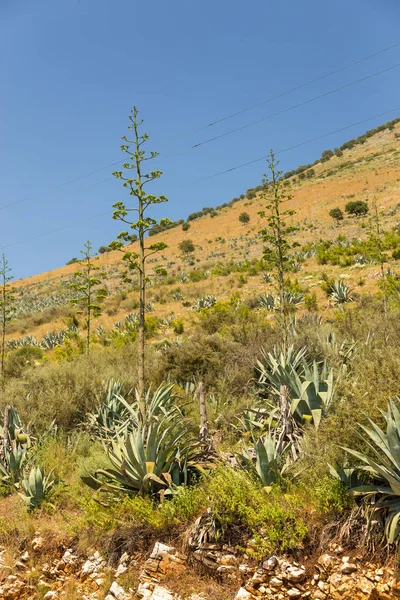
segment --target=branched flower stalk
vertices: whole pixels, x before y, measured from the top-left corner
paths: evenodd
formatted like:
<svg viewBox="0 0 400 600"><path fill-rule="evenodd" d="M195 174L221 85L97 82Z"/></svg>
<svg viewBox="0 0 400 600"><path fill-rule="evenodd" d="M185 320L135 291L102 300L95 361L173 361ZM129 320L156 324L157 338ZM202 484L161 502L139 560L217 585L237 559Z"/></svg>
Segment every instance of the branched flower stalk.
<svg viewBox="0 0 400 600"><path fill-rule="evenodd" d="M290 200L292 196L284 191L281 178L282 172L277 169L279 163L275 158L274 152L270 149L270 154L267 160L270 175L265 174L262 181L264 190L260 196L268 201L264 210L259 212L260 216L267 219L267 226L260 231L265 246L263 253L264 258L269 265L276 270L276 275L279 299L279 307L281 324L283 332L283 344L285 352L288 346L288 335L289 325L287 305L285 294L285 273L291 268L291 245L288 240L288 236L297 229L288 224L285 218L295 214L295 210L282 210L282 204Z"/></svg>
<svg viewBox="0 0 400 600"><path fill-rule="evenodd" d="M113 205L114 210L113 219L121 221L129 226L129 230L118 233L117 240L108 245L113 249L122 250L124 260L129 270L138 274L139 280L139 318L138 341L138 389L140 398L144 398L145 380L145 325L146 303L146 286L149 280L146 269L146 262L150 256L165 249L167 245L163 242L146 244L146 237L150 229L156 225L163 227L171 224L171 220L163 218L159 221L146 215L150 207L167 201L166 197L146 193L145 186L158 179L163 175L159 169L143 173L143 163L156 158L159 154L153 151L148 154L143 150L143 146L149 139L148 134L141 134L140 130L143 120L138 120L138 109L134 106L129 116L130 124L128 128L132 133L132 140L123 135L121 148L128 156L128 160L123 165L123 171L117 171L112 174L117 178L123 181L123 185L136 200L135 206L128 205L121 201L117 202ZM138 238L139 251L128 250L123 246L134 243ZM158 275L166 274L166 270L160 268L155 270ZM125 280L131 282L130 277Z"/></svg>

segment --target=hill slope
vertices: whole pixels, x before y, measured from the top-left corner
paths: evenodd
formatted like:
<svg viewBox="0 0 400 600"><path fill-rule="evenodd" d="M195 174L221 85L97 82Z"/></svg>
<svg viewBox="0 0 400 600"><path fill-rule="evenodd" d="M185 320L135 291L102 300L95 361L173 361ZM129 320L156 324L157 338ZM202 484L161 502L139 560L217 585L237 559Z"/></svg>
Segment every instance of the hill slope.
<svg viewBox="0 0 400 600"><path fill-rule="evenodd" d="M153 236L152 241L165 241L169 248L148 267L165 266L169 272L167 278L155 278L148 292L148 298L153 304L153 316L162 317L169 315L190 322L193 314L190 307L196 299L207 293L212 293L219 301L228 300L235 290L244 298L267 291L268 287L258 272L235 273L241 265L260 259L262 252L262 241L258 233L264 224L258 213L264 208L266 201L258 191L212 213L190 221L190 229L183 231L181 225ZM382 217L383 228L390 231L397 223L397 212L400 207L400 123L396 123L349 149L344 149L340 156L335 155L325 162L317 162L302 174L286 179L285 184L293 197L287 206L296 212L291 219L297 230L293 238L299 245L299 250L307 244L314 244L321 239L327 240L365 238L368 227L368 218L347 217L337 225L329 215L331 208L339 207L343 210L349 200L376 201ZM14 339L30 333L39 339L47 330L64 328L68 305L69 283L76 268L74 264L15 282L20 316L10 327L8 338ZM360 263L345 265L319 264L314 255L306 259L302 256L302 268L294 275L305 292L315 287L320 305L327 305L327 299L318 286L323 270L328 277L345 278L356 292L367 293L376 288L377 265ZM103 314L95 323L108 329L134 309L137 295L123 281L123 269L120 252L114 251L99 256L98 263L105 273L109 296L105 301ZM183 257L179 249L180 242L191 239L196 248L189 260ZM251 221L243 225L238 218L242 212L248 213ZM232 260L235 264L230 269L226 267ZM31 318L37 312L39 317Z"/></svg>

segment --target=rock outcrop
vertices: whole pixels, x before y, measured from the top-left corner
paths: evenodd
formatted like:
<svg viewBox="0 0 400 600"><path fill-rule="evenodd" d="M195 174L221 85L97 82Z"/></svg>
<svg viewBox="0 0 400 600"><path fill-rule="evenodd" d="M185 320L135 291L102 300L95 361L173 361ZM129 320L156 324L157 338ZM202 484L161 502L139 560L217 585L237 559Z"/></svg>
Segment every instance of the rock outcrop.
<svg viewBox="0 0 400 600"><path fill-rule="evenodd" d="M394 600L400 597L400 582L396 578L393 569L364 562L360 556L347 556L341 548L334 547L314 561L302 564L279 557L272 556L258 565L249 563L231 547L204 542L200 547L192 548L187 556L170 546L157 542L147 560L141 565L126 553L121 558L116 568L112 569L100 553L96 552L90 557L83 558L72 548L66 548L50 563L46 562L35 568L30 567L35 556L39 557L43 544L43 539L38 536L31 542L31 549L21 554L13 564L6 560L5 550L0 550L0 598L6 600L33 600L39 597L49 600L63 600L72 588L76 596L84 600L180 600L209 600L202 590L183 596L168 589L168 581L177 580L193 569L193 565L198 564L221 580L228 579L230 583L237 582L236 600L294 600L298 599L319 600ZM132 588L121 582L128 580L126 575L136 572L138 584Z"/></svg>

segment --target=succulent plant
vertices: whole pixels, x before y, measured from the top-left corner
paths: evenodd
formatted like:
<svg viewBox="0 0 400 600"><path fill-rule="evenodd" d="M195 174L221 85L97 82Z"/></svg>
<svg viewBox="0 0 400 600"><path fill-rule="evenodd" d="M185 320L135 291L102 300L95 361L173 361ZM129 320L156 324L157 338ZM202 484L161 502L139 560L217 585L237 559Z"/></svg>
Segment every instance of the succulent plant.
<svg viewBox="0 0 400 600"><path fill-rule="evenodd" d="M28 476L23 478L20 483L21 488L24 493L18 492L20 497L24 500L29 510L33 510L39 507L48 496L50 491L55 484L55 480L51 478L53 472L51 472L45 477L43 468L33 467Z"/></svg>
<svg viewBox="0 0 400 600"><path fill-rule="evenodd" d="M217 300L213 295L208 294L201 298L196 301L193 306L193 311L194 309L197 313L198 312L203 309L207 309L211 308L216 304Z"/></svg>
<svg viewBox="0 0 400 600"><path fill-rule="evenodd" d="M328 294L332 300L335 305L345 304L343 303L352 302L353 298L350 288L343 280L339 280L339 281L332 283L328 291Z"/></svg>
<svg viewBox="0 0 400 600"><path fill-rule="evenodd" d="M369 482L362 485L353 485L349 488L354 494L362 497L369 504L371 511L371 518L378 512L383 512L385 519L385 533L389 543L394 543L398 540L400 532L400 414L398 402L390 401L386 415L383 411L381 411L386 423L386 432L379 427L372 419L368 418L369 427L360 424L360 437L367 445L368 453L361 452L350 448L343 448L359 461L358 470L365 473L365 477Z"/></svg>

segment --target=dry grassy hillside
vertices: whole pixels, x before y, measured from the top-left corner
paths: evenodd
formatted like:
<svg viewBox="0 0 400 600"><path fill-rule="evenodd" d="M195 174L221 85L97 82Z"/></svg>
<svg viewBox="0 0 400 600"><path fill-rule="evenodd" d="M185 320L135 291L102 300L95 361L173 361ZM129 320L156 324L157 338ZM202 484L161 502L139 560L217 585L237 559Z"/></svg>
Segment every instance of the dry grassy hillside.
<svg viewBox="0 0 400 600"><path fill-rule="evenodd" d="M190 222L191 228L185 232L179 226L152 237L152 241L164 241L169 245L164 254L148 267L166 265L169 275L163 280L155 280L148 292L148 298L153 304L153 315L159 317L171 316L187 321L188 326L193 318L192 303L204 294L211 293L219 300L228 300L235 291L243 298L267 291L268 285L264 283L260 273L232 273L227 276L219 275L215 265L243 261L251 261L262 257L262 242L257 232L265 225L259 214L266 202L259 193L252 199L246 198L218 211L214 217L207 215ZM315 174L312 178L293 177L286 180L287 188L293 196L287 207L295 210L295 214L291 219L298 229L293 238L301 246L321 240L334 240L340 235L349 239L366 237L369 218L347 217L337 225L329 215L331 208L339 207L343 210L349 200L376 201L382 216L382 224L385 231L397 225L397 211L400 206L400 122L394 128L381 131L350 150L344 150L342 156L334 156L326 162L317 163L313 167ZM36 309L29 310L29 303L10 329L9 339L30 333L39 338L44 332L64 327L67 309L68 282L76 269L75 264L15 282L20 305L28 298L62 297L60 302L64 307L41 309L41 318L31 318ZM355 292L367 293L376 288L377 264L358 264L347 267L320 264L312 257L303 262L301 269L293 275L306 292L315 289L322 309L327 306L327 299L319 286L322 271L328 276L347 280ZM98 263L107 275L106 280L110 295L105 301L103 315L95 322L106 329L135 309L136 293L123 283L121 257L120 252L114 251L99 256ZM185 239L191 239L195 246L192 260L183 259L178 246ZM239 223L239 215L244 211L250 215L250 221L246 224ZM187 278L188 282L180 281L183 272Z"/></svg>

